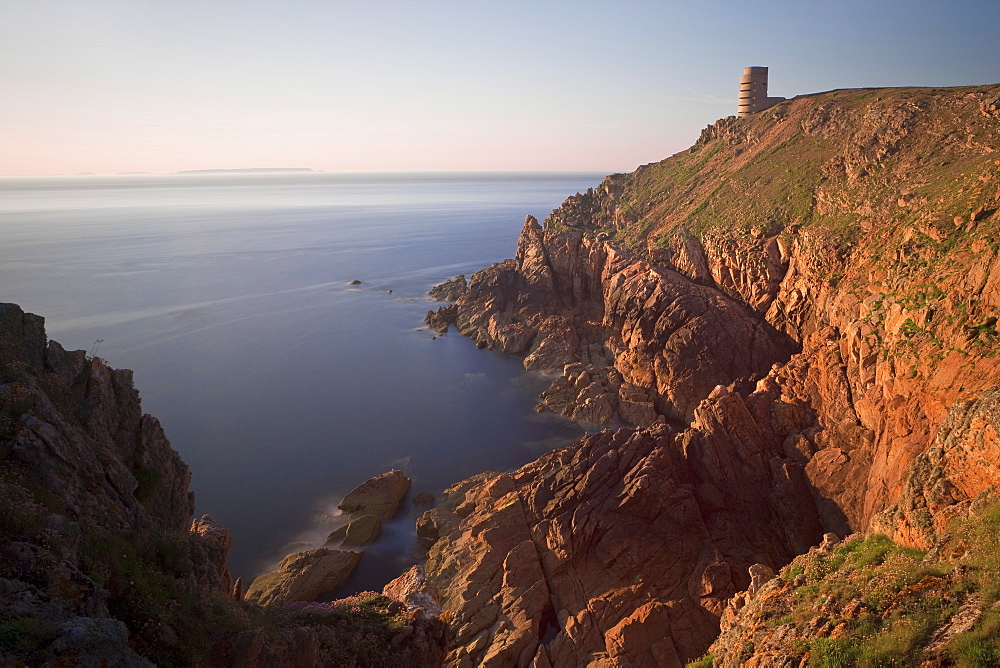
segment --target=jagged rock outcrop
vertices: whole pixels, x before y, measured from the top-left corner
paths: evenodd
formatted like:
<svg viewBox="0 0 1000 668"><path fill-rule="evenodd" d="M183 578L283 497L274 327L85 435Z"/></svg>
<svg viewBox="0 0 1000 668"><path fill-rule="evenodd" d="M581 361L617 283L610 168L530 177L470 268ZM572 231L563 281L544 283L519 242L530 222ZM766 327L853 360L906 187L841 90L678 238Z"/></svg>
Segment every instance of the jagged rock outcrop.
<svg viewBox="0 0 1000 668"><path fill-rule="evenodd" d="M657 267L627 251L574 230L543 230L532 216L527 218L518 243L517 258L476 273L466 294L457 303L456 325L482 345L507 353L525 353L525 368L563 373L540 398L553 411L584 423L606 424L616 415L638 424L650 424L660 417L683 423L690 420L694 407L713 387L767 371L773 363L786 360L796 346L737 301L718 291L695 283L673 270Z"/></svg>
<svg viewBox="0 0 1000 668"><path fill-rule="evenodd" d="M242 600L242 589L237 596L227 560L232 548L232 538L229 530L217 523L211 516L206 514L191 521L190 534L199 538L206 557L202 565L196 570L195 575L202 588L226 596L231 596L238 600Z"/></svg>
<svg viewBox="0 0 1000 668"><path fill-rule="evenodd" d="M880 530L910 546L936 546L945 525L996 488L993 386L1000 385L1000 213L1000 124L992 110L1000 88L843 90L790 100L753 117L724 119L708 128L692 149L628 174L611 175L598 188L570 197L540 225L527 219L514 258L478 272L457 304L456 325L483 346L525 356L525 368L560 372L541 399L552 411L596 424L617 418L650 428L592 437L516 472L465 486L459 526L435 532L440 517L422 520L427 536L442 536L431 550L427 573L454 621L453 663L609 662L615 665L653 665L696 658L699 640L714 633L727 596L748 585L747 569L756 562L775 569L827 533ZM620 555L633 578L644 574L646 544L669 544L675 570L627 586L608 558L587 569L600 547L588 538L567 538L560 527L598 525L611 536L629 521L628 508L641 508L654 529L638 528L605 555ZM595 469L616 466L626 453L633 468L669 460L669 470L625 490L630 469L617 470L619 489L605 489ZM656 520L673 513L686 538L665 541ZM586 585L598 573L612 582L599 592ZM727 528L725 540L712 535L714 521ZM608 439L607 452L595 455L595 439ZM741 535L747 525L764 530L757 536ZM714 585L699 591L700 572Z"/></svg>
<svg viewBox="0 0 1000 668"><path fill-rule="evenodd" d="M442 307L436 310L430 310L425 317L424 321L433 329L441 333L447 332L449 326L455 323L458 311L456 304L452 304Z"/></svg>
<svg viewBox="0 0 1000 668"><path fill-rule="evenodd" d="M748 584L747 568L761 560L776 567L820 540L822 525L802 466L786 454L770 426L777 385L769 377L747 396L722 388L698 406L692 426L678 435L665 425L648 430L607 431L550 454L512 474L499 474L464 489L452 503L457 523L431 547L426 575L450 617L455 635L449 663L460 665L571 665L603 660L615 665L678 665L703 653L717 632L716 620L731 595Z"/></svg>
<svg viewBox="0 0 1000 668"><path fill-rule="evenodd" d="M468 283L464 274L459 274L453 278L432 287L428 294L429 296L437 301L443 301L454 302L466 292L468 288Z"/></svg>
<svg viewBox="0 0 1000 668"><path fill-rule="evenodd" d="M4 662L105 662L109 665L152 665L138 654L154 653L176 639L176 618L166 613L149 615L142 599L153 589L169 586L181 590L231 595L232 587L225 562L230 546L228 532L206 519L189 525L194 497L187 491L191 473L168 442L156 418L143 414L130 371L111 369L99 358L88 358L84 351L65 351L58 343L46 341L43 319L8 303L0 306L0 454L4 460L0 520L0 620L5 632Z"/></svg>

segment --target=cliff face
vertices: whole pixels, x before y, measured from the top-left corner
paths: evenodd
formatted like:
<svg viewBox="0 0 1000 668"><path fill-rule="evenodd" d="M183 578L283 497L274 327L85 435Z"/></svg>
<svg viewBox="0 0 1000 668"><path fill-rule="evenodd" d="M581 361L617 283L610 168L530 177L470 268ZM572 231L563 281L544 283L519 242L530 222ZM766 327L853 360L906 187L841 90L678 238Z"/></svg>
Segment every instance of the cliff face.
<svg viewBox="0 0 1000 668"><path fill-rule="evenodd" d="M156 419L142 413L130 371L109 369L100 358L88 358L83 351L69 352L46 339L42 319L8 303L0 306L0 452L3 458L2 569L3 596L0 601L6 657L30 660L99 661L137 665L148 663L138 654L154 653L180 631L166 622L170 615L152 613L153 597L174 589L228 595L233 591L225 561L229 548L229 533L205 520L215 531L189 532L194 497L188 491L190 471L170 445Z"/></svg>
<svg viewBox="0 0 1000 668"><path fill-rule="evenodd" d="M997 384L1000 304L1000 87L840 91L796 98L753 117L724 119L709 127L691 150L628 174L608 177L598 189L571 197L540 226L527 220L514 258L476 274L457 304L456 324L485 347L525 354L525 367L560 373L541 401L557 413L600 425L616 418L648 429L594 437L517 472L467 490L462 523L435 546L429 573L448 594L460 637L471 643L455 653L474 662L499 655L540 662L575 655L582 663L604 655L626 665L694 659L717 628L720 602L748 584L747 567L757 561L777 569L825 532L881 531L909 546L931 548L949 519L964 514L973 499L996 488L995 434L988 426L997 401L987 389ZM536 607L553 610L557 621L536 629L519 621L523 603L500 582L509 576L503 557L532 543L545 586ZM611 536L631 519L636 529L606 552L576 538L572 527L597 522ZM670 631L669 647L650 645L635 618L676 607L685 614L655 613ZM671 566L650 579L642 577L653 554ZM471 614L481 600L492 600L499 616ZM630 483L646 466L658 471L645 487ZM516 513L518 530L488 530ZM671 514L673 535L656 521ZM618 591L613 606L601 597ZM619 578L613 564L626 558Z"/></svg>
<svg viewBox="0 0 1000 668"><path fill-rule="evenodd" d="M228 531L206 515L191 522L195 499L188 490L190 471L170 445L156 419L143 413L130 371L110 369L104 361L46 340L42 319L11 304L0 304L0 662L4 665L178 665L301 666L370 664L439 666L445 642L443 623L415 618L403 604L369 592L346 600L271 611L240 601L241 587L233 584L226 561L233 542Z"/></svg>

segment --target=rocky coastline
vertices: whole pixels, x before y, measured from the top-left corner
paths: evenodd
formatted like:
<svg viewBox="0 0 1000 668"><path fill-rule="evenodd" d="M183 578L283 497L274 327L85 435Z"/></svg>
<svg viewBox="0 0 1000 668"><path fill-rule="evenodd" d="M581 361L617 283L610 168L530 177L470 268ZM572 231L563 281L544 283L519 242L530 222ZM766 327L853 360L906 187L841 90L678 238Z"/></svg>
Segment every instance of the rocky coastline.
<svg viewBox="0 0 1000 668"><path fill-rule="evenodd" d="M773 574L828 535L875 536L926 553L945 571L962 563L936 561L959 521L972 521L997 493L996 404L1000 250L996 247L1000 202L1000 87L842 91L797 98L749 119L724 119L706 129L692 149L628 174L613 175L592 191L570 197L541 224L528 216L513 258L474 274L467 293L437 315L487 349L523 356L525 368L559 374L539 400L546 409L584 423L637 425L603 432L512 472L465 485L451 508L424 521L441 527L427 563L427 578L440 593L454 633L450 665L683 665L711 651L725 665L797 665L835 645L858 655L879 651L877 641L820 623L809 632L800 618L789 622L798 638L780 660L753 645L726 647L744 631L730 625L712 646L736 593L751 589L752 572ZM962 642L927 644L965 605L954 596L930 628L905 643L877 624L868 635L901 644L895 660L956 661ZM977 619L988 617L989 598L980 600ZM798 587L824 587L816 577Z"/></svg>
<svg viewBox="0 0 1000 668"><path fill-rule="evenodd" d="M284 665L614 666L993 665L1000 660L1000 562L992 555L1000 533L1000 244L1000 86L947 89L844 90L795 98L749 118L725 118L708 127L691 149L567 198L543 223L528 215L513 258L453 281L433 295L451 303L428 314L428 323L441 333L453 326L485 349L522 356L525 368L555 378L539 398L540 409L602 429L514 471L483 473L446 489L416 523L428 557L382 590L332 602L317 602L350 569L404 496L410 482L397 470L370 480L343 499L346 523L317 548L295 553L244 591L225 565L232 537L208 515L191 521L190 473L152 416L143 415L130 373L46 339L42 318L0 304L0 487L0 650L5 663Z"/></svg>
<svg viewBox="0 0 1000 668"><path fill-rule="evenodd" d="M330 588L301 569L301 558L286 569L299 575L280 601L266 608L244 599L242 581L233 582L227 562L232 545L231 533L207 515L192 519L195 498L189 490L191 472L171 446L157 420L143 413L131 371L111 368L101 358L66 349L45 337L44 320L9 303L0 307L0 664L11 665L147 666L160 665L274 666L363 665L439 666L446 650L446 624L423 613L423 609L375 592L359 593L347 599L321 603L308 602ZM405 491L402 476L393 471L388 495L377 482L352 496L353 512L362 518L369 509L379 518L391 513ZM400 584L392 591L403 599L410 591ZM359 551L326 550L353 558Z"/></svg>

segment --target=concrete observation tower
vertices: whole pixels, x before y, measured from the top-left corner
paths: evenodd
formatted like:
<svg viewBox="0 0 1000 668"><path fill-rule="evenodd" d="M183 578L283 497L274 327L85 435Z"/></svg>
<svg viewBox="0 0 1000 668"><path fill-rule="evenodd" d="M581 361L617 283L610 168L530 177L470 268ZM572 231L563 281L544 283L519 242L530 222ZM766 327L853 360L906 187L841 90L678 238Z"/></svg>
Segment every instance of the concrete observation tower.
<svg viewBox="0 0 1000 668"><path fill-rule="evenodd" d="M784 100L784 97L768 97L767 93L768 81L768 67L752 66L745 68L740 81L740 89L738 107L738 116L742 117L765 110Z"/></svg>

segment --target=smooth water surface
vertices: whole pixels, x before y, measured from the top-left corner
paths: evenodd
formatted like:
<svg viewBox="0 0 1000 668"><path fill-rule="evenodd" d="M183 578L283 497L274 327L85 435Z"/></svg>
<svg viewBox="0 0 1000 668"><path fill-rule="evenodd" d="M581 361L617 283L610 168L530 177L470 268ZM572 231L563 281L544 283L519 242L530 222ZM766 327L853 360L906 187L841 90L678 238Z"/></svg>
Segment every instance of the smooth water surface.
<svg viewBox="0 0 1000 668"><path fill-rule="evenodd" d="M247 581L277 561L297 541L321 541L329 527L322 519L345 493L368 478L396 466L413 478L412 492L439 492L447 485L484 470L509 470L578 435L576 427L533 413L538 379L524 373L519 360L480 350L454 332L438 338L421 323L426 310L438 306L425 296L429 287L459 273L467 274L514 254L525 213L542 218L568 195L598 184L600 174L343 174L299 173L0 178L2 300L46 317L48 335L68 348L94 349L114 366L133 368L145 410L160 419L172 443L193 470L198 514L209 513L234 533L231 569ZM408 501L365 556L347 588L377 588L410 563L416 510Z"/></svg>

